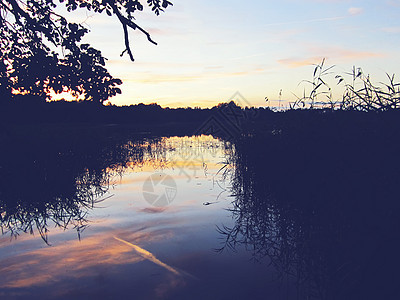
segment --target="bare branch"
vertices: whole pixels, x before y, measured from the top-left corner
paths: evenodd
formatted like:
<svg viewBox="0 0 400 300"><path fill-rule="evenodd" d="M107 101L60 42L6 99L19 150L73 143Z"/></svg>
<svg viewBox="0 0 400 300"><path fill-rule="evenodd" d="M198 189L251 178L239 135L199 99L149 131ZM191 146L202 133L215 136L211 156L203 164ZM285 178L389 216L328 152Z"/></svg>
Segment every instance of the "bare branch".
<svg viewBox="0 0 400 300"><path fill-rule="evenodd" d="M113 11L117 16L123 27L124 33L125 47L127 48L122 52L122 56L126 51L130 57L130 58L133 62L134 60L130 46L129 39L128 27L132 28L134 30L138 29L140 31L144 34L145 34L149 42L153 43L153 44L157 45L157 43L153 40L148 32L139 26L131 20L122 15L122 14L113 0L109 0L108 3L111 7Z"/></svg>
<svg viewBox="0 0 400 300"><path fill-rule="evenodd" d="M122 51L121 57L123 55L125 51L127 52L132 62L133 60L134 62L134 58L130 48L129 36L128 29L126 24L122 23L123 28L124 32L124 34L125 46L126 48L123 53Z"/></svg>

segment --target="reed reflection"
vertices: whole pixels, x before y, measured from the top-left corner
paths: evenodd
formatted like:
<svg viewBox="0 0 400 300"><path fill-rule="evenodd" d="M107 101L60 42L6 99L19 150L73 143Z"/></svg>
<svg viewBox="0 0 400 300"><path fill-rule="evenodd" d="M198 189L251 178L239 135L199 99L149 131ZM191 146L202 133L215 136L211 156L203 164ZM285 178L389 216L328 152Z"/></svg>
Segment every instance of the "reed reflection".
<svg viewBox="0 0 400 300"><path fill-rule="evenodd" d="M397 136L393 131L382 128L368 129L361 135L340 126L334 130L327 128L311 131L288 128L278 133L248 136L240 138L228 155L232 174L232 192L234 199L231 210L234 221L234 227L221 226L217 228L225 241L219 251L244 247L253 253L254 259L270 261L284 278L292 278L299 299L394 299L399 296L395 281L400 265L398 236L400 231L399 205L400 163L396 154L400 150Z"/></svg>
<svg viewBox="0 0 400 300"><path fill-rule="evenodd" d="M72 227L77 230L78 237L88 224L87 215L89 210L95 207L98 203L111 196L107 193L115 178L121 175L127 170L151 161L161 164L166 152L165 146L159 138L148 140L144 139L130 140L110 140L106 138L86 141L81 140L70 145L68 140L57 139L53 140L48 138L38 141L29 140L13 141L8 141L1 150L0 161L0 171L2 180L0 182L0 224L3 234L8 233L15 237L22 232L34 233L36 230L47 244L49 227L54 226L65 229Z"/></svg>
<svg viewBox="0 0 400 300"><path fill-rule="evenodd" d="M19 140L9 138L0 151L0 174L3 179L0 183L0 224L3 234L8 233L15 237L24 232L33 233L37 231L45 242L49 243L48 236L49 228L56 226L63 229L75 228L80 239L81 232L89 225L88 214L91 209L101 206L99 203L112 196L109 188L120 182L125 172L149 170L160 171L167 168L180 170L180 174L189 180L196 175L196 169L207 171L206 161L208 155L214 156L223 143L211 137L201 136L196 138L184 137L131 137L126 134L116 139L113 132L113 137L98 135L91 137L84 133L75 138L62 135L58 137L48 136L41 138L36 134L34 139L27 136Z"/></svg>

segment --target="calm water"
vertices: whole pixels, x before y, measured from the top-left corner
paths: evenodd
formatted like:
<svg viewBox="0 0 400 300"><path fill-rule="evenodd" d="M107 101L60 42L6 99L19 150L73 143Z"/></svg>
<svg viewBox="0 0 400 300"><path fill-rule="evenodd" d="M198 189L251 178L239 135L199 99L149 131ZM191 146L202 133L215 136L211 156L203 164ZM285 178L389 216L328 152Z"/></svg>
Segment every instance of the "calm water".
<svg viewBox="0 0 400 300"><path fill-rule="evenodd" d="M0 240L0 271L2 275L0 295L6 298L125 299L231 299L235 297L263 298L264 293L273 298L287 295L286 287L267 263L260 264L252 260L252 253L240 248L236 251L216 251L224 246L218 227L233 226L232 213L227 209L232 208L231 166L226 166L228 153L233 146L208 136L197 137L176 137L145 141L130 145L135 149L141 149L140 155L135 151L127 154L127 160L109 165L103 174L95 174L89 170L77 178L76 200L73 207L67 208L71 199L48 200L46 217L38 213L38 209L15 211L15 216L9 216L7 210L2 212L4 233ZM91 201L78 202L85 197ZM57 204L61 202L68 203L63 207ZM154 197L156 201L153 205L149 203ZM19 219L18 213L25 215Z"/></svg>
<svg viewBox="0 0 400 300"><path fill-rule="evenodd" d="M125 143L89 147L75 152L69 148L48 153L23 152L16 160L2 161L4 178L2 187L0 255L0 297L7 299L323 299L365 299L382 295L384 299L395 299L398 265L398 204L395 183L398 169L395 165L378 175L385 165L383 161L360 170L359 164L341 158L330 162L305 158L288 158L285 143L271 146L250 137L234 144L207 136L140 139Z"/></svg>

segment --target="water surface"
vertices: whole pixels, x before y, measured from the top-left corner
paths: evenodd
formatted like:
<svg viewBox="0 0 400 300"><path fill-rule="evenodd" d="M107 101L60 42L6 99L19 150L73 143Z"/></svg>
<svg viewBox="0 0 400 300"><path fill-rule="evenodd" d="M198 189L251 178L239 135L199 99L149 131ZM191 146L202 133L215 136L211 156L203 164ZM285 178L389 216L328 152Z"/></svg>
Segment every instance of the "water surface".
<svg viewBox="0 0 400 300"><path fill-rule="evenodd" d="M231 181L232 171L227 164L227 154L232 151L232 145L209 136L148 139L128 143L124 146L125 156L97 169L86 169L75 177L75 192L60 191L55 195L42 191L41 195L30 194L30 199L24 201L43 206L44 210L28 205L2 211L4 233L0 240L1 295L8 298L47 298L108 299L123 298L146 299L227 299L233 297L257 297L262 290L271 295L282 295L282 284L266 264L254 263L250 252L216 251L224 245L218 227L234 225L230 209L232 200ZM154 181L158 177L165 179L166 175L175 186L170 197L171 204L162 202L152 205L146 201L144 194L149 193L158 197L167 193L169 183ZM144 188L144 183L150 178L155 186L153 191ZM52 197L42 202L32 197ZM56 176L59 171L47 176Z"/></svg>
<svg viewBox="0 0 400 300"><path fill-rule="evenodd" d="M399 210L397 189L400 169L389 153L378 160L367 161L370 153L358 152L359 142L346 141L347 152L341 152L330 143L321 143L321 138L302 141L301 148L293 136L287 139L274 133L270 137L249 135L230 142L209 136L140 138L119 142L104 140L96 144L76 147L67 145L41 145L28 151L20 146L12 148L2 160L1 212L0 271L2 275L0 296L9 299L297 299L395 299L397 271L399 266L398 251ZM354 160L347 153L358 153L358 159Z"/></svg>

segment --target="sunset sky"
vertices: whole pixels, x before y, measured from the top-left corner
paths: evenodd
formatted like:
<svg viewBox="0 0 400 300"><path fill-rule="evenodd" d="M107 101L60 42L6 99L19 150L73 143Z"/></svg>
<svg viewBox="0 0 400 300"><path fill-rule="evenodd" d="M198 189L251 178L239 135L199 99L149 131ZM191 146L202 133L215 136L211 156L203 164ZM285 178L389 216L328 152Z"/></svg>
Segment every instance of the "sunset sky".
<svg viewBox="0 0 400 300"><path fill-rule="evenodd" d="M103 52L109 60L107 66L113 76L123 79L122 94L111 99L112 104L123 105L158 102L161 106L180 107L194 106L209 107L229 100L237 90L254 106L265 106L265 96L272 100L277 100L282 89L282 100L295 100L294 94L301 95L305 85L298 85L302 80L311 78L314 64L326 57L328 65L336 65L332 76L350 71L354 65L363 68L364 72L370 74L374 82L385 81L385 73L399 73L400 61L400 0L361 1L343 0L286 0L276 1L254 0L250 1L226 0L215 1L207 0L170 0L175 4L158 17L148 11L137 14L137 23L149 31L158 46L149 43L143 34L132 31L131 41L136 61L132 64L126 55L121 58L120 54L124 48L122 27L115 17L94 16L90 13L70 15L70 20L84 23L91 31L85 39ZM335 93L341 93L332 79L331 83ZM272 105L277 105L277 101L272 101Z"/></svg>

